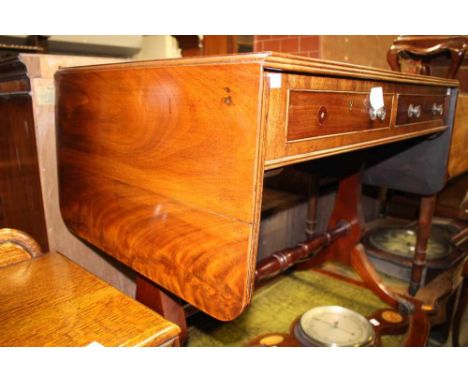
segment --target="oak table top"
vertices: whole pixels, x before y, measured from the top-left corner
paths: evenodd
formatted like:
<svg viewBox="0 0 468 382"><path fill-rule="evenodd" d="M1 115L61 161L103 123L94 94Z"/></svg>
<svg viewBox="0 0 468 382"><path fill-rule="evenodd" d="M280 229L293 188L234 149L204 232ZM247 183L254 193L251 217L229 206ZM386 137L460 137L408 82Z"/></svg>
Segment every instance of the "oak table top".
<svg viewBox="0 0 468 382"><path fill-rule="evenodd" d="M85 346L94 342L106 346L156 346L170 344L177 336L180 330L177 326L104 282L58 253L52 253L7 267L0 268L0 346Z"/></svg>

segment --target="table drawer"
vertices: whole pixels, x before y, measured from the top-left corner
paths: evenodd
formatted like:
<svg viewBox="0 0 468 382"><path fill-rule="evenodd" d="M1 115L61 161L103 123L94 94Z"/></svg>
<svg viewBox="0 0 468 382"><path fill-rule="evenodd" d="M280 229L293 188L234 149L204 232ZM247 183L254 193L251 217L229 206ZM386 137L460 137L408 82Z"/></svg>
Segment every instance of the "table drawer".
<svg viewBox="0 0 468 382"><path fill-rule="evenodd" d="M390 123L390 112L392 108L392 94L384 94L384 104L387 111L383 119L377 118L372 120L369 115L369 92L346 92L324 91L296 90L290 89L289 93L287 111L288 115L287 120L287 137L288 141L352 132L389 127Z"/></svg>
<svg viewBox="0 0 468 382"><path fill-rule="evenodd" d="M440 121L442 124L445 120L445 116L447 107L447 97L440 95L433 96L429 95L408 95L398 94L397 108L396 125L403 125L422 122L433 121Z"/></svg>

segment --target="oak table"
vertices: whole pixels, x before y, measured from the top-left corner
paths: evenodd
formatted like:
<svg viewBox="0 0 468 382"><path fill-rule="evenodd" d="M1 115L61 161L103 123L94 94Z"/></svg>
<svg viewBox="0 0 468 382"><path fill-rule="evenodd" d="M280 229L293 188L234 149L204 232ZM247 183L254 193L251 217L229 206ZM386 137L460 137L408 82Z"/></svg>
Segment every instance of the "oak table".
<svg viewBox="0 0 468 382"><path fill-rule="evenodd" d="M177 326L104 282L58 253L49 254L13 265L0 268L0 346L85 346L96 343L106 346L173 346L178 344L178 334L180 330Z"/></svg>

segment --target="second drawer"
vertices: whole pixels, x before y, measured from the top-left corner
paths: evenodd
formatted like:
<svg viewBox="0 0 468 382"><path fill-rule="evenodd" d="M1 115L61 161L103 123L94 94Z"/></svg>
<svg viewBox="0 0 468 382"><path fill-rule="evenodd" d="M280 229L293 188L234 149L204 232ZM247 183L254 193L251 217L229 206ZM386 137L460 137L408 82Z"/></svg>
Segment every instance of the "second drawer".
<svg viewBox="0 0 468 382"><path fill-rule="evenodd" d="M398 97L397 108L396 125L404 125L408 124L439 120L442 124L445 119L446 110L447 106L446 101L446 96L440 95L436 96L424 95L411 95L399 94Z"/></svg>

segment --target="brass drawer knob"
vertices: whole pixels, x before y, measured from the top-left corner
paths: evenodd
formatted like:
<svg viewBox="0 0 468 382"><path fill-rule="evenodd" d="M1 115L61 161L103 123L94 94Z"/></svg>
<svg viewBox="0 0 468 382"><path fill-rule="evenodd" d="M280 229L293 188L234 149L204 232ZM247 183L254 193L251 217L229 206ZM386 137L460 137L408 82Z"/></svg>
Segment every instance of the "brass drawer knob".
<svg viewBox="0 0 468 382"><path fill-rule="evenodd" d="M408 117L411 118L413 117L420 118L421 114L421 105L416 105L410 104L408 108Z"/></svg>

